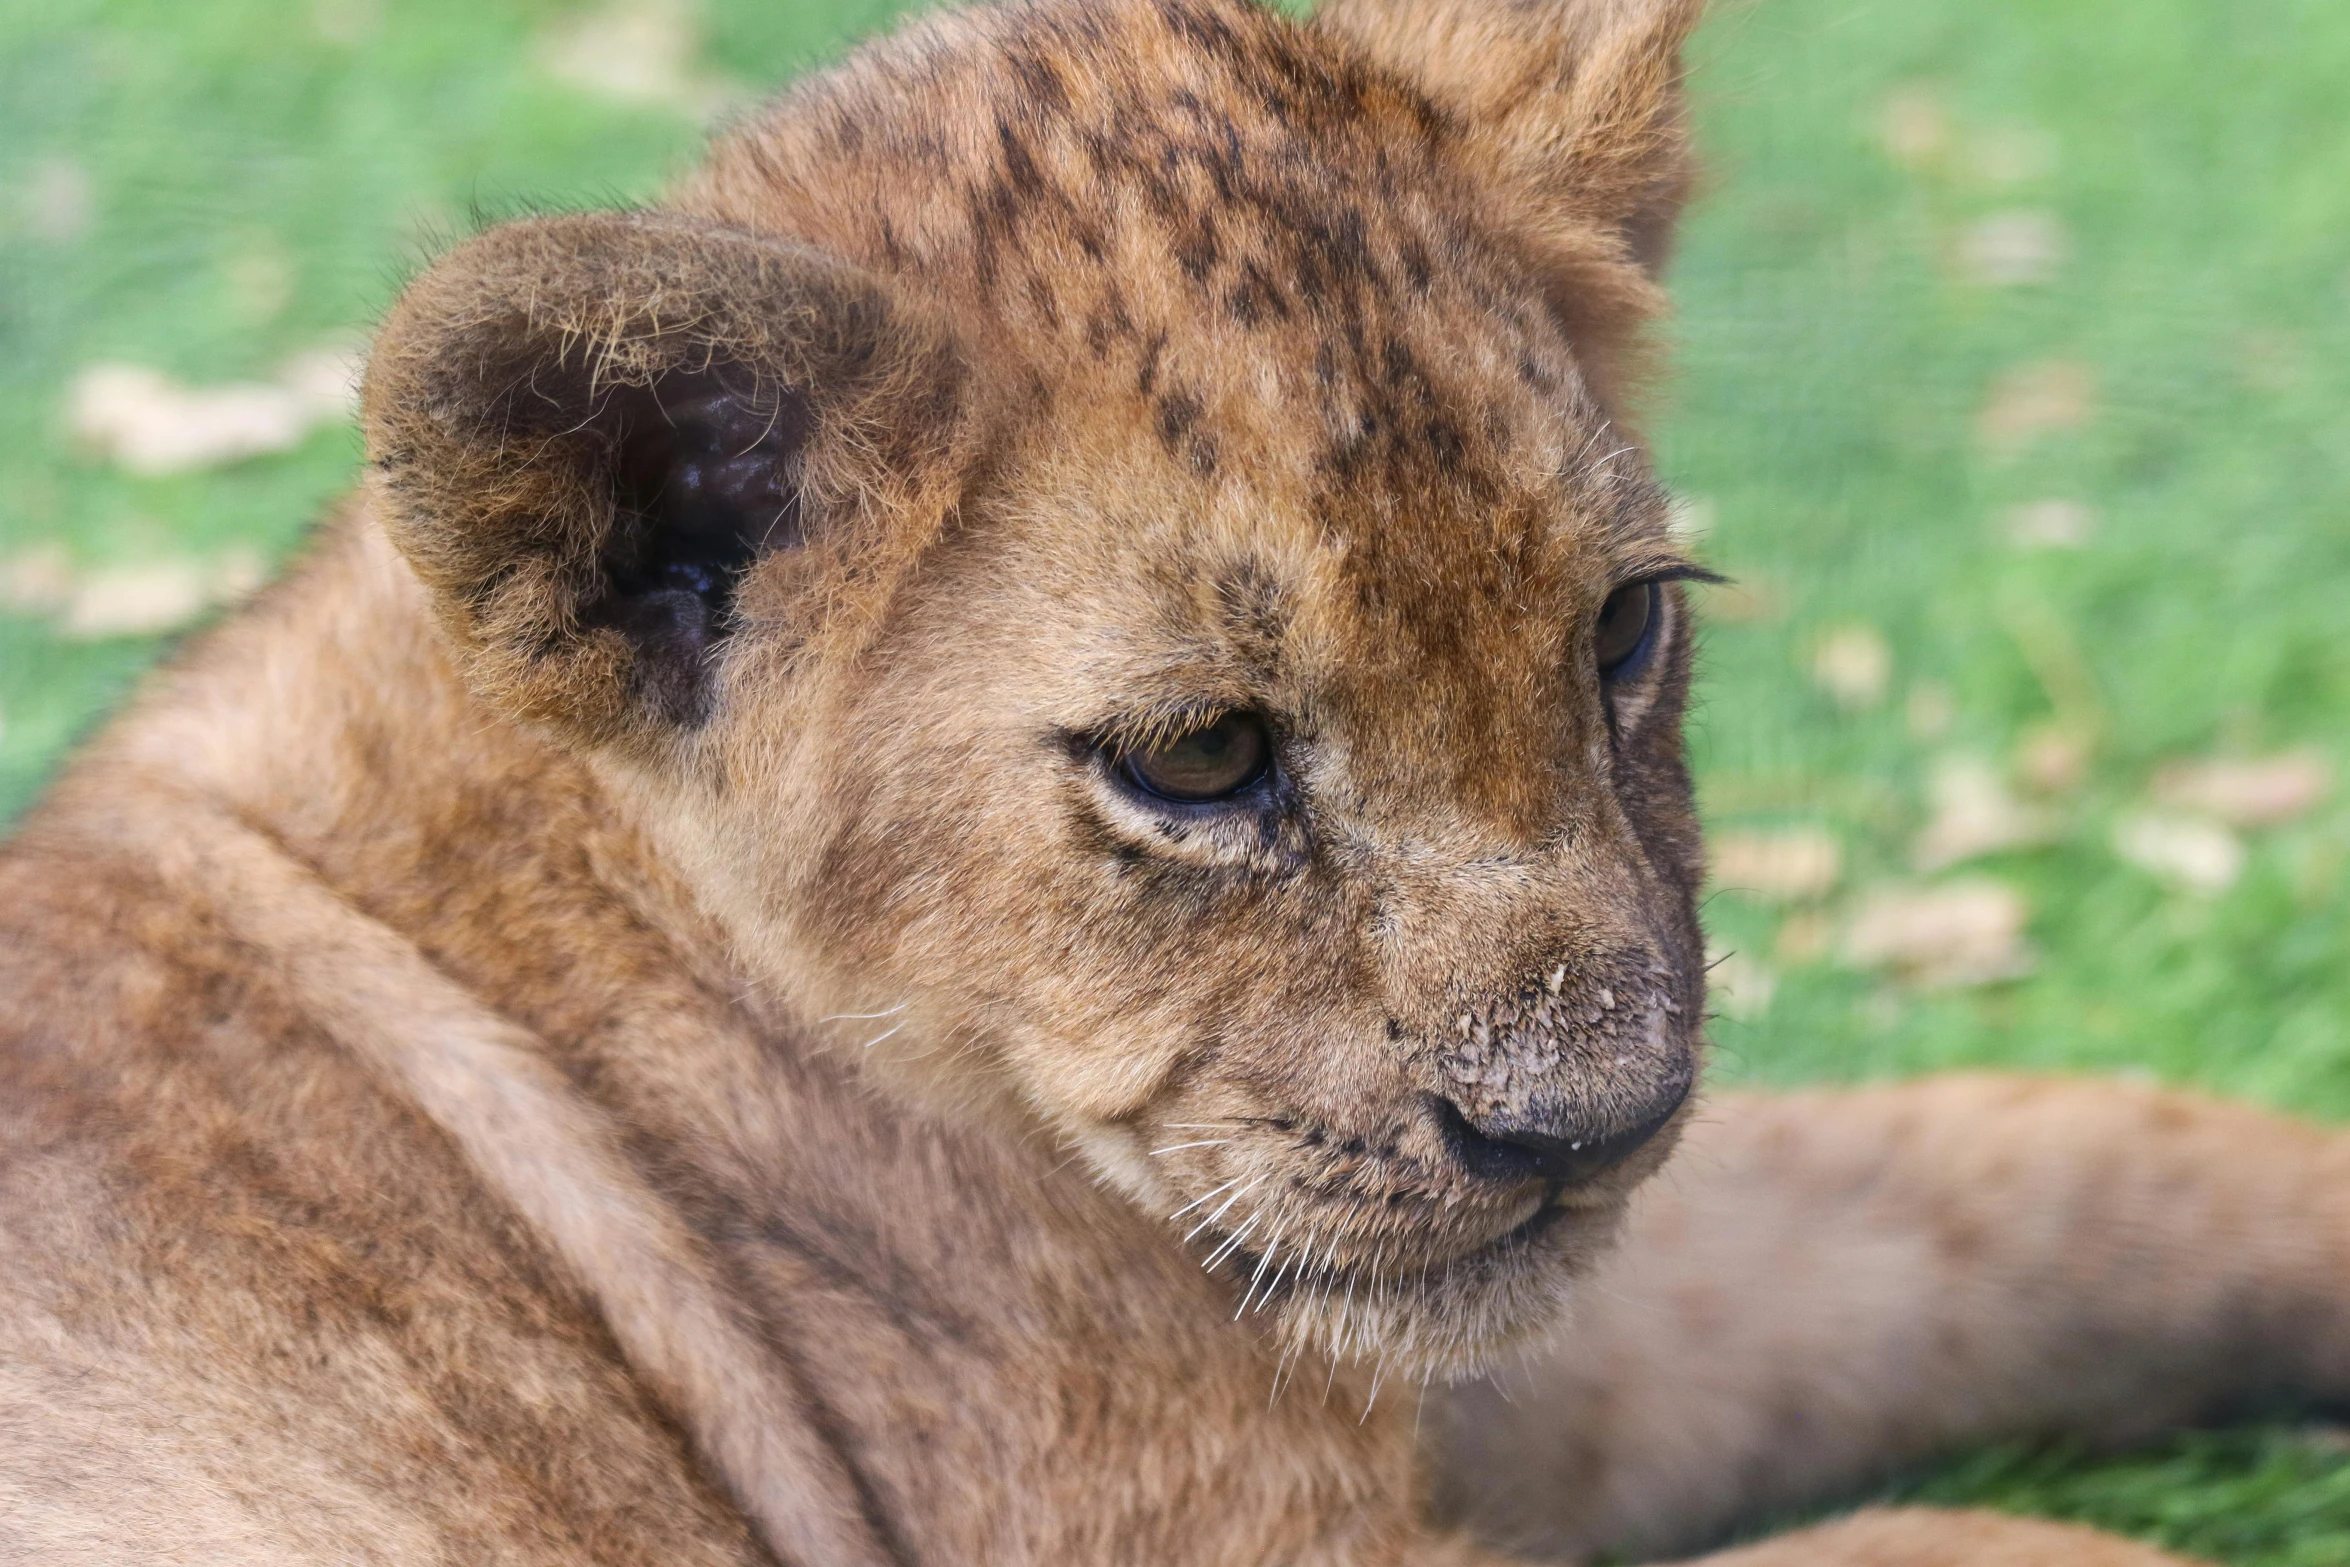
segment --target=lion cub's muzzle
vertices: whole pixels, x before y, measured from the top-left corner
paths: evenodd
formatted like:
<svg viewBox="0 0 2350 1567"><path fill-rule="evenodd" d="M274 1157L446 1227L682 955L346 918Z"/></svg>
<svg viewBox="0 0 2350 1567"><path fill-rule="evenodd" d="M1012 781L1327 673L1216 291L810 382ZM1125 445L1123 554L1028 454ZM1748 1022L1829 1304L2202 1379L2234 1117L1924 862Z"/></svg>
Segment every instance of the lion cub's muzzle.
<svg viewBox="0 0 2350 1567"><path fill-rule="evenodd" d="M1449 1157L1479 1181L1522 1184L1540 1180L1557 1193L1600 1177L1645 1148L1670 1124L1690 1094L1696 1075L1695 1043L1685 1009L1673 998L1665 965L1624 955L1611 963L1555 968L1538 980L1452 1011L1423 1058L1436 1130Z"/></svg>

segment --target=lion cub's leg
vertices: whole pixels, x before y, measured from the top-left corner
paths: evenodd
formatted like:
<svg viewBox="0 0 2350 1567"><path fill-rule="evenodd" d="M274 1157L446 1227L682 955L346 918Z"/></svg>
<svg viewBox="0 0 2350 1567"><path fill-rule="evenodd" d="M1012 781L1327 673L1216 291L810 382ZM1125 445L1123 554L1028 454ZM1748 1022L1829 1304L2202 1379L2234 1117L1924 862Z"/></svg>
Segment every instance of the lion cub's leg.
<svg viewBox="0 0 2350 1567"><path fill-rule="evenodd" d="M2256 1110L2183 1094L2099 1082L1963 1076L1860 1091L1724 1097L1694 1126L1679 1155L1637 1200L1625 1248L1584 1290L1559 1344L1451 1396L1434 1454L1443 1508L1491 1539L1568 1555L1609 1547L1662 1552L1699 1545L1741 1516L1833 1497L1957 1444L2031 1432L2120 1441L2278 1390L2337 1395L2350 1385L2350 1139Z"/></svg>
<svg viewBox="0 0 2350 1567"><path fill-rule="evenodd" d="M2075 1526L2009 1517L1989 1512L1916 1508L1871 1509L1837 1522L1703 1557L1685 1567L2183 1567L2185 1559L2124 1539Z"/></svg>

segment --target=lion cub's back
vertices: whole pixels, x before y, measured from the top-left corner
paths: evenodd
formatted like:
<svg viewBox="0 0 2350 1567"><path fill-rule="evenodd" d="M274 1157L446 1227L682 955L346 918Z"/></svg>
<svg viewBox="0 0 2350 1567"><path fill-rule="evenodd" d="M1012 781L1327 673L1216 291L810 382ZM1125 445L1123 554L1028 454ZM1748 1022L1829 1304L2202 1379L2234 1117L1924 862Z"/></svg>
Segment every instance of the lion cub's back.
<svg viewBox="0 0 2350 1567"><path fill-rule="evenodd" d="M324 1560L731 1563L759 1560L732 1507L713 1494L534 1245L478 1188L440 1136L371 1086L283 1004L266 972L125 866L39 820L0 857L0 1355L0 1556L11 1560L248 1563Z"/></svg>

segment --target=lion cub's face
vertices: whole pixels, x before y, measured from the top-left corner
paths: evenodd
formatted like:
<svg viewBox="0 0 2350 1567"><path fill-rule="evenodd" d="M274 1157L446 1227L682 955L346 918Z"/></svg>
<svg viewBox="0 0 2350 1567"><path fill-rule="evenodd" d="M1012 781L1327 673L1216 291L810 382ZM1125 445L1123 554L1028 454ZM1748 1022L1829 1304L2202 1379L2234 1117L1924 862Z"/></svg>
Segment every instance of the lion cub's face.
<svg viewBox="0 0 2350 1567"><path fill-rule="evenodd" d="M821 956L824 1011L868 1014L903 1004L916 1049L984 1053L1115 1182L1243 1284L1252 1304L1345 1343L1446 1356L1542 1314L1656 1160L1693 1079L1702 968L1690 900L1697 872L1679 733L1690 629L1658 494L1590 411L1499 381L1429 379L1431 405L1468 428L1445 485L1409 437L1358 484L1327 484L1328 414L1317 392L1228 403L1216 474L1187 473L1136 420L1063 404L1029 451L968 502L967 535L924 567L806 760L757 778L777 792L772 823L736 833L744 892L784 887L778 949ZM854 1045L902 1021L894 1012L841 1034ZM1438 342L1473 327L1439 317L1420 328Z"/></svg>
<svg viewBox="0 0 2350 1567"><path fill-rule="evenodd" d="M685 874L755 968L839 1044L948 1081L1005 1086L1299 1340L1445 1366L1542 1321L1663 1150L1693 1083L1702 992L1695 837L1679 737L1691 633L1659 490L1589 390L1556 271L1463 178L1464 132L1328 39L1267 16L1212 6L1089 12L1077 66L1048 9L946 24L905 84L883 57L723 148L683 218L550 219L476 240L403 301L371 371L370 427L392 528L430 585L483 696L613 758ZM994 120L934 157L993 170L1061 219L957 232L914 196L893 222L889 184L931 178L873 142L896 92L948 100L1050 45L1064 51L1031 126ZM1149 202L1151 136L1199 119L1221 82L1220 139L1168 143L1208 172ZM1258 69L1293 82L1303 62L1324 74L1326 124L1250 90ZM1199 46L1183 17L1225 28L1232 58L1151 53ZM1114 109L1137 157L1087 161ZM863 116L854 146L819 134L847 97Z"/></svg>

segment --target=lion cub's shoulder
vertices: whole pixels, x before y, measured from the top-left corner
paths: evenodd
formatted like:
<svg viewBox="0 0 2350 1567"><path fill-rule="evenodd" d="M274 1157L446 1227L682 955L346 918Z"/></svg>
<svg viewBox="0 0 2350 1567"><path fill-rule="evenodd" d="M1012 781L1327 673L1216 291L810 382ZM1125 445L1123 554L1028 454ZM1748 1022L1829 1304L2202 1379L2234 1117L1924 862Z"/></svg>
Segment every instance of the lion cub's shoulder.
<svg viewBox="0 0 2350 1567"><path fill-rule="evenodd" d="M508 832L515 820L577 826L576 784L529 746L500 745L463 703L405 592L384 592L381 540L352 518L251 613L180 657L0 848L0 1253L0 1555L67 1563L178 1559L237 1564L351 1559L745 1563L761 1559L736 1508L697 1470L542 1237L491 1192L445 1132L348 1050L295 953L265 934L289 906L257 907L214 858L223 821L267 821L295 886L331 878L384 915L432 907L448 965L505 968L504 998L525 1010L547 999L548 969L521 961L524 922L540 942L581 941L580 961L642 966L642 944L602 940L596 921L561 917L563 870L529 869ZM421 1031L435 1022L418 997L374 993L347 1002Z"/></svg>

